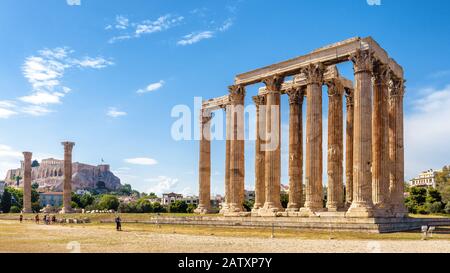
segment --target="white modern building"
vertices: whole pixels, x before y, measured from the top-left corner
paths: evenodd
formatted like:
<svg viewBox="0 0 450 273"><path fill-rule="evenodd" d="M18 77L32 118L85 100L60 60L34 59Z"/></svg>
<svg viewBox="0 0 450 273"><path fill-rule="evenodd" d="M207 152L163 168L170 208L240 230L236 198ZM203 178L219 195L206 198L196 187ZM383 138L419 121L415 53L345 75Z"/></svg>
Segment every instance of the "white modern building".
<svg viewBox="0 0 450 273"><path fill-rule="evenodd" d="M162 199L162 205L169 205L176 202L177 201L181 201L183 200L183 196L182 194L172 193L174 192L170 193L163 194Z"/></svg>
<svg viewBox="0 0 450 273"><path fill-rule="evenodd" d="M422 187L430 187L436 188L436 180L435 182L436 173L441 171L442 170L437 170L429 169L431 170L424 171L421 173L416 177L410 180L410 182L411 186Z"/></svg>

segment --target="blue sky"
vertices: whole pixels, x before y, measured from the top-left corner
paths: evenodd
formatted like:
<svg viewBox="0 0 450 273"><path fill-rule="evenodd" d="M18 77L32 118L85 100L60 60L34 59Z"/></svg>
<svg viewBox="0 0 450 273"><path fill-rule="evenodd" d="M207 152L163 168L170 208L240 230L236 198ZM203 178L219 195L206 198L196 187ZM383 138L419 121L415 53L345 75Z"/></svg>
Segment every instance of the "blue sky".
<svg viewBox="0 0 450 273"><path fill-rule="evenodd" d="M226 94L236 74L307 53L316 48L355 36L373 36L404 69L407 82L407 94L405 101L406 177L410 178L426 168L438 168L450 163L450 147L448 143L450 112L450 36L450 3L446 1L381 0L381 5L369 5L366 0L281 1L231 0L217 1L81 0L79 5L69 5L67 0L26 1L22 0L3 0L0 14L0 178L10 168L18 166L22 151L31 150L38 159L53 156L61 159L63 151L60 141L75 140L74 160L97 165L103 158L121 179L141 191L197 193L198 141L174 141L171 136L171 127L175 120L170 114L175 105L187 105L193 109L194 97L212 98ZM215 141L212 147L212 188L214 193L223 193L224 155L224 141ZM246 188L252 188L254 183L253 168L254 144L249 141L246 146ZM282 183L287 184L287 135L283 133ZM345 63L339 67L343 75L353 79L351 65ZM283 98L283 132L287 131L287 99ZM258 86L249 88L246 103L250 104ZM324 116L327 110L325 97Z"/></svg>

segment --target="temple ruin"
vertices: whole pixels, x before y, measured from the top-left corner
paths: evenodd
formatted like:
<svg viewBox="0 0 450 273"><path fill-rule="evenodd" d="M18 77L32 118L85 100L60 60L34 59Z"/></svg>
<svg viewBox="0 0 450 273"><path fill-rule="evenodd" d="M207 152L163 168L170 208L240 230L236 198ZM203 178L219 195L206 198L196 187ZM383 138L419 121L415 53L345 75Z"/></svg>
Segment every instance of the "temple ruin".
<svg viewBox="0 0 450 273"><path fill-rule="evenodd" d="M272 216L301 217L328 216L350 218L403 218L408 215L404 203L404 166L403 99L405 91L403 70L372 37L362 38L357 37L317 49L306 55L237 75L228 95L203 102L201 113L201 131L199 169L199 206L196 212L202 214L210 213L211 143L209 131L213 112L222 109L226 112L225 200L220 213L229 217L243 216L262 217ZM257 132L255 162L255 204L252 212L244 212L244 99L246 95L246 87L257 83L265 84L253 98L256 108ZM289 96L289 202L287 210L282 208L280 200L281 154L281 129L280 98L283 94ZM323 85L327 86L329 100L328 111L328 147L322 147ZM340 76L336 64L352 61L354 70L354 82ZM327 204L323 205L323 172L322 149L328 149L327 163ZM303 121L302 106L306 103L306 121ZM306 147L303 147L303 134L306 134ZM268 142L275 145L269 148ZM304 148L306 157L302 158ZM303 159L306 165L303 171ZM303 201L303 190L306 197ZM285 79L292 76L292 80Z"/></svg>

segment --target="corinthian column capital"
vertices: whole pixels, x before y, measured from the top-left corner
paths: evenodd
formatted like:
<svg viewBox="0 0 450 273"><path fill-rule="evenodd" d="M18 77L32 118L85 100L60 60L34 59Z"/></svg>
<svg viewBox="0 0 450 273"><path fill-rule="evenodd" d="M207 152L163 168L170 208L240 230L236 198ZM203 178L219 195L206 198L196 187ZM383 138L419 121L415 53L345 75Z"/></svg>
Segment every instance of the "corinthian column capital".
<svg viewBox="0 0 450 273"><path fill-rule="evenodd" d="M358 49L355 53L350 56L349 58L354 64L354 74L358 73L365 72L371 73L373 71L374 61L375 61L374 54L372 51L368 50L364 50Z"/></svg>
<svg viewBox="0 0 450 273"><path fill-rule="evenodd" d="M268 77L262 80L264 81L262 81L266 86L266 88L268 92L280 92L282 85L284 81L284 77L280 75L276 75L274 76Z"/></svg>
<svg viewBox="0 0 450 273"><path fill-rule="evenodd" d="M307 66L301 69L301 73L306 77L307 84L322 84L323 82L323 75L325 71L325 66L321 63L317 63L319 64L310 64Z"/></svg>
<svg viewBox="0 0 450 273"><path fill-rule="evenodd" d="M374 84L381 85L381 84L388 85L391 77L391 70L388 65L382 63L378 61L376 61L373 66L372 77Z"/></svg>
<svg viewBox="0 0 450 273"><path fill-rule="evenodd" d="M338 79L332 79L328 81L327 80L325 84L327 85L328 89L328 93L329 97L338 96L343 96L344 92L344 87L340 80Z"/></svg>
<svg viewBox="0 0 450 273"><path fill-rule="evenodd" d="M286 92L289 98L289 104L302 104L303 102L305 91L303 87L295 87L288 89Z"/></svg>
<svg viewBox="0 0 450 273"><path fill-rule="evenodd" d="M354 105L354 99L353 94L354 96L354 91L351 89L347 89L346 92L346 104L347 108L355 106Z"/></svg>
<svg viewBox="0 0 450 273"><path fill-rule="evenodd" d="M68 141L60 143L64 146L64 149L65 153L71 153L75 144L74 142L66 142Z"/></svg>
<svg viewBox="0 0 450 273"><path fill-rule="evenodd" d="M405 91L405 82L407 82L403 79L399 79L391 78L389 81L388 87L389 93L389 98L399 98L397 97L403 98Z"/></svg>
<svg viewBox="0 0 450 273"><path fill-rule="evenodd" d="M230 98L231 102L243 102L244 98L246 94L245 87L241 85L231 85L233 86L229 86L229 88Z"/></svg>
<svg viewBox="0 0 450 273"><path fill-rule="evenodd" d="M265 96L261 95L257 95L259 96L253 96L252 98L256 106L265 105Z"/></svg>

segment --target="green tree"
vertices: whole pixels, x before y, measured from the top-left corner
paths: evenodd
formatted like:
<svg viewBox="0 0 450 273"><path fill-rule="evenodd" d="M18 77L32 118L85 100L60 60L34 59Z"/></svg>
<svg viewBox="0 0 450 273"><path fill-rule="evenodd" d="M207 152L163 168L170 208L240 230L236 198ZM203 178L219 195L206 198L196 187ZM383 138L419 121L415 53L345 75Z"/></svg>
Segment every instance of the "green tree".
<svg viewBox="0 0 450 273"><path fill-rule="evenodd" d="M243 206L246 211L249 212L253 209L254 203L254 201L252 200L245 200Z"/></svg>
<svg viewBox="0 0 450 273"><path fill-rule="evenodd" d="M173 203L171 203L169 208L171 213L186 213L187 211L187 207L188 207L186 202L178 200Z"/></svg>
<svg viewBox="0 0 450 273"><path fill-rule="evenodd" d="M189 204L186 211L188 213L195 213L193 212L197 209L197 205L193 204Z"/></svg>
<svg viewBox="0 0 450 273"><path fill-rule="evenodd" d="M32 183L31 188L35 190L38 190L39 186L39 184L35 182L36 183Z"/></svg>
<svg viewBox="0 0 450 273"><path fill-rule="evenodd" d="M167 209L158 202L154 202L156 203L153 203L153 211L156 213L166 213L167 211Z"/></svg>
<svg viewBox="0 0 450 273"><path fill-rule="evenodd" d="M20 213L21 212L21 208L20 208L16 206L11 206L10 211L10 213Z"/></svg>
<svg viewBox="0 0 450 273"><path fill-rule="evenodd" d="M140 199L137 203L137 208L140 212L145 213L149 213L153 212L153 208L152 204L149 200L145 199Z"/></svg>
<svg viewBox="0 0 450 273"><path fill-rule="evenodd" d="M1 201L1 210L5 213L9 213L11 208L11 197L12 197L10 192L6 189L5 190L2 196Z"/></svg>
<svg viewBox="0 0 450 273"><path fill-rule="evenodd" d="M84 208L81 201L81 197L80 195L73 192L71 194L71 201L76 204L76 208Z"/></svg>
<svg viewBox="0 0 450 273"><path fill-rule="evenodd" d="M289 195L286 193L281 193L280 200L281 200L281 204L283 208L287 208L289 200Z"/></svg>
<svg viewBox="0 0 450 273"><path fill-rule="evenodd" d="M131 195L132 191L132 188L130 184L125 184L122 186L121 187L118 192L122 195L126 195L127 196Z"/></svg>
<svg viewBox="0 0 450 273"><path fill-rule="evenodd" d="M450 214L450 202L448 202L445 207L444 210L444 211L446 214Z"/></svg>
<svg viewBox="0 0 450 273"><path fill-rule="evenodd" d="M155 194L155 193L151 192L148 196L149 199L155 199L159 197Z"/></svg>
<svg viewBox="0 0 450 273"><path fill-rule="evenodd" d="M117 211L118 208L120 203L117 197L113 195L105 195L101 196L97 206L98 206L98 209L105 210L113 210Z"/></svg>
<svg viewBox="0 0 450 273"><path fill-rule="evenodd" d="M34 167L39 167L40 165L38 161L36 160L34 160L31 165L32 169Z"/></svg>
<svg viewBox="0 0 450 273"><path fill-rule="evenodd" d="M95 200L94 196L88 193L85 193L81 196L80 201L80 206L81 208L85 208L93 204Z"/></svg>

